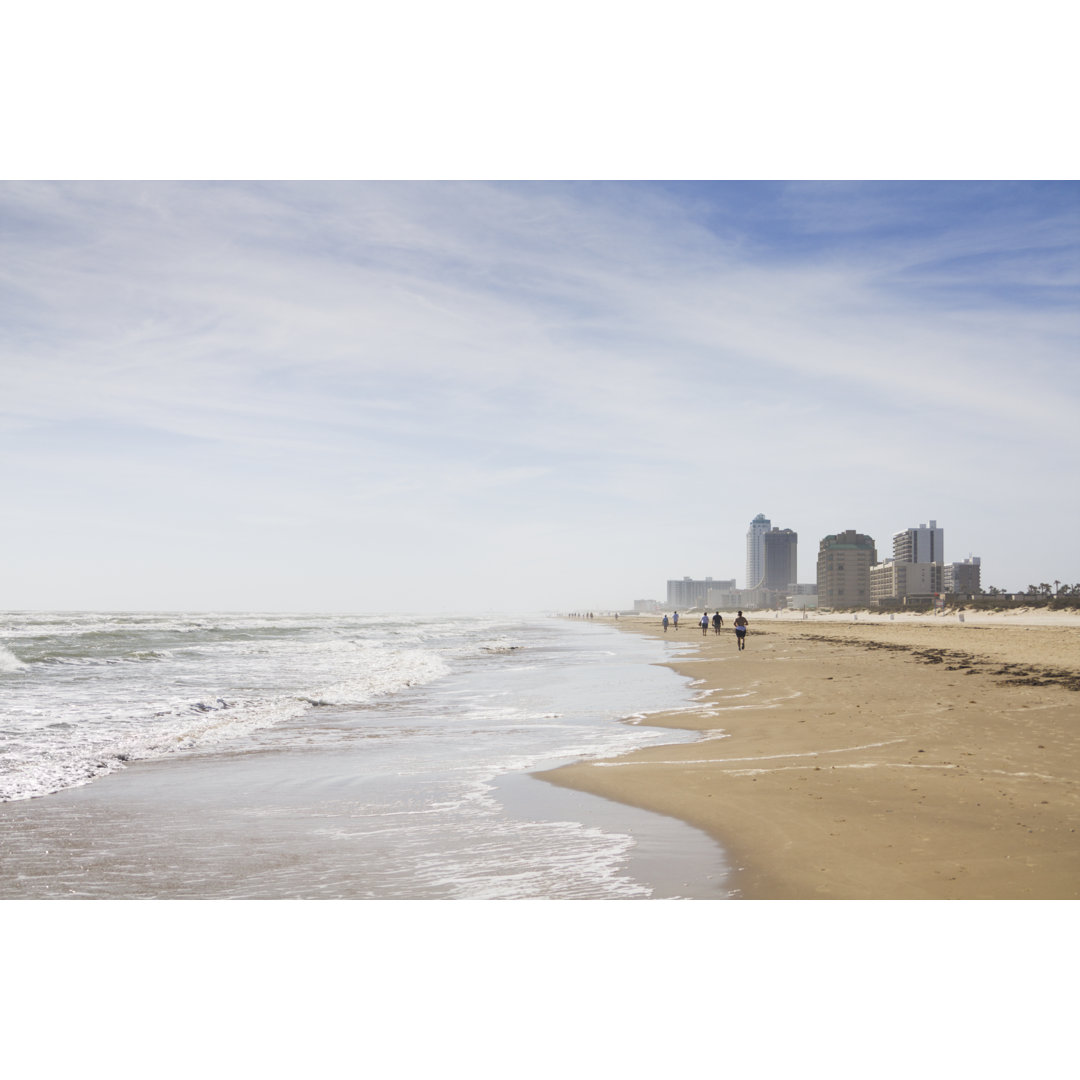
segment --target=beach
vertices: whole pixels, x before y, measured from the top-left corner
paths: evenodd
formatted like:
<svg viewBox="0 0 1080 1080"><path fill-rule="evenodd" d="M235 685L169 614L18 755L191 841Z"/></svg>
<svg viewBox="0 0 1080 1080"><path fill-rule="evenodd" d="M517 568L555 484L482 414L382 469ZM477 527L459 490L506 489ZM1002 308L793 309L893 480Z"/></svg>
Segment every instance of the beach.
<svg viewBox="0 0 1080 1080"><path fill-rule="evenodd" d="M698 709L650 717L648 723L698 731L697 742L644 748L613 759L576 763L541 774L550 781L679 818L717 838L733 861L733 893L742 899L1076 899L1080 889L1080 617L1037 610L1014 614L915 617L751 612L746 650L738 651L729 616L721 633L703 635L689 614L674 636L696 648L670 665L693 682ZM657 616L622 617L616 623L624 632L665 636Z"/></svg>
<svg viewBox="0 0 1080 1080"><path fill-rule="evenodd" d="M1074 899L1080 884L1080 619L1037 611L998 616L884 617L751 613L746 649L739 652L730 624L704 636L690 620L665 634L656 617L508 622L197 617L113 620L120 628L70 622L36 654L20 641L44 641L37 621L12 641L11 705L55 697L21 773L30 785L76 783L45 795L0 802L0 898L348 899ZM161 717L158 704L169 685L181 704ZM95 685L103 716L94 728L86 718ZM71 731L99 732L83 752ZM199 683L192 684L193 640L199 641ZM247 690L222 682L242 670ZM130 715L119 716L117 697L127 696Z"/></svg>

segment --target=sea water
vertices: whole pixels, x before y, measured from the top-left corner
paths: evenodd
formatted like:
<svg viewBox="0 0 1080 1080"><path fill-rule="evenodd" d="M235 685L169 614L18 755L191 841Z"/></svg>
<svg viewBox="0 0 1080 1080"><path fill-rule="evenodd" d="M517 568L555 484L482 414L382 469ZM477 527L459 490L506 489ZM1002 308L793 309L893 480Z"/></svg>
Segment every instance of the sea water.
<svg viewBox="0 0 1080 1080"><path fill-rule="evenodd" d="M679 644L628 634L592 622L539 617L231 614L227 613L13 613L0 619L0 801L57 800L55 794L151 759L201 764L202 788L191 821L210 821L215 798L206 795L206 775L214 775L219 791L254 792L241 807L247 832L215 821L216 858L203 827L164 823L144 836L145 863L169 849L175 879L166 881L117 859L97 875L70 854L49 868L34 861L42 815L10 813L0 819L12 874L0 890L5 895L43 895L416 898L647 897L658 895L722 895L723 853L689 826L549 786L527 776L533 770L695 736L647 727L647 713L691 706L690 686L660 662L679 654ZM697 879L686 891L658 890L640 853L650 847L681 852L695 866L681 876ZM256 861L249 851L252 817L275 819L274 841L286 854ZM182 809L184 771L161 769L156 798ZM123 829L134 838L150 816L131 807ZM111 810L124 813L123 784L110 788Z"/></svg>

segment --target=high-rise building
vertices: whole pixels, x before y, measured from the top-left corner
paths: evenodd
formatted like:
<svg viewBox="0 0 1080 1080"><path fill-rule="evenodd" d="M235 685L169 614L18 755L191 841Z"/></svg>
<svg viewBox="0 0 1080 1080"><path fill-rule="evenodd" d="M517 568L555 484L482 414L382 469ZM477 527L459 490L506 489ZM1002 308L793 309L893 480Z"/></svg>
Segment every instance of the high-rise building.
<svg viewBox="0 0 1080 1080"><path fill-rule="evenodd" d="M893 535L893 558L894 562L919 563L944 563L943 550L943 529L938 527L936 521L930 520L929 525L921 524L916 528L910 528Z"/></svg>
<svg viewBox="0 0 1080 1080"><path fill-rule="evenodd" d="M975 596L981 592L981 557L969 557L960 562L946 564L944 568L944 590L946 593Z"/></svg>
<svg viewBox="0 0 1080 1080"><path fill-rule="evenodd" d="M944 591L943 529L938 527L936 521L931 520L928 526L924 524L893 534L893 558L875 566L871 576L871 598L875 606L895 602L921 601L934 598Z"/></svg>
<svg viewBox="0 0 1080 1080"><path fill-rule="evenodd" d="M870 567L878 562L876 548L873 538L850 529L838 534L831 534L820 541L817 569L818 604L825 607L856 608L868 607L870 598Z"/></svg>
<svg viewBox="0 0 1080 1080"><path fill-rule="evenodd" d="M939 563L914 563L892 560L871 567L870 574L870 593L872 606L883 606L891 602L930 601L943 591L943 565Z"/></svg>
<svg viewBox="0 0 1080 1080"><path fill-rule="evenodd" d="M747 556L745 589L752 589L761 585L764 577L764 535L771 529L771 521L760 513L751 521L747 536Z"/></svg>
<svg viewBox="0 0 1080 1080"><path fill-rule="evenodd" d="M681 579L672 579L667 581L667 605L677 610L716 604L727 606L727 597L735 591L735 579L717 580L710 577L699 579L685 577Z"/></svg>
<svg viewBox="0 0 1080 1080"><path fill-rule="evenodd" d="M789 586L797 582L797 533L790 529L773 528L763 536L764 558L763 582L766 589L787 590Z"/></svg>

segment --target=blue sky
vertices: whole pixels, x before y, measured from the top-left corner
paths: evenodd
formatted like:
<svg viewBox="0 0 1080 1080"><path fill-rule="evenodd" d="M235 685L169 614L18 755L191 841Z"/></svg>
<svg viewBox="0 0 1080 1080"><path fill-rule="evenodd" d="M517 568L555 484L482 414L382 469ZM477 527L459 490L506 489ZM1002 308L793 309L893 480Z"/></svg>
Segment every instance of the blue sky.
<svg viewBox="0 0 1080 1080"><path fill-rule="evenodd" d="M1080 184L1065 182L732 182L0 183L0 441L5 509L3 603L6 608L178 608L388 610L605 608L663 594L669 576L744 577L746 526L758 511L799 533L800 580L812 581L819 538L850 527L871 534L887 555L893 532L935 518L945 531L946 558L983 557L984 583L1015 589L1040 581L1080 582L1080 511L1073 491L1080 447L1077 296Z"/></svg>

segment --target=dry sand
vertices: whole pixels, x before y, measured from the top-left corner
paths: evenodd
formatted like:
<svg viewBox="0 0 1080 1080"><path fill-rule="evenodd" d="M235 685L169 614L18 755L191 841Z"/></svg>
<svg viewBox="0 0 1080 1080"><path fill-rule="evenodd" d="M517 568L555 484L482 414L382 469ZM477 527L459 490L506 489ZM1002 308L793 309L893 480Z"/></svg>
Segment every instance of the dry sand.
<svg viewBox="0 0 1080 1080"><path fill-rule="evenodd" d="M616 759L582 762L540 774L549 781L683 819L713 835L733 857L735 896L753 899L1075 899L1080 891L1080 618L1042 613L975 617L883 618L751 613L746 650L738 652L728 617L723 632L703 637L688 615L676 638L696 650L670 666L695 681L701 704L694 711L650 716L647 723L702 731L701 741L649 748ZM621 618L615 625L625 630L664 636L656 617Z"/></svg>

